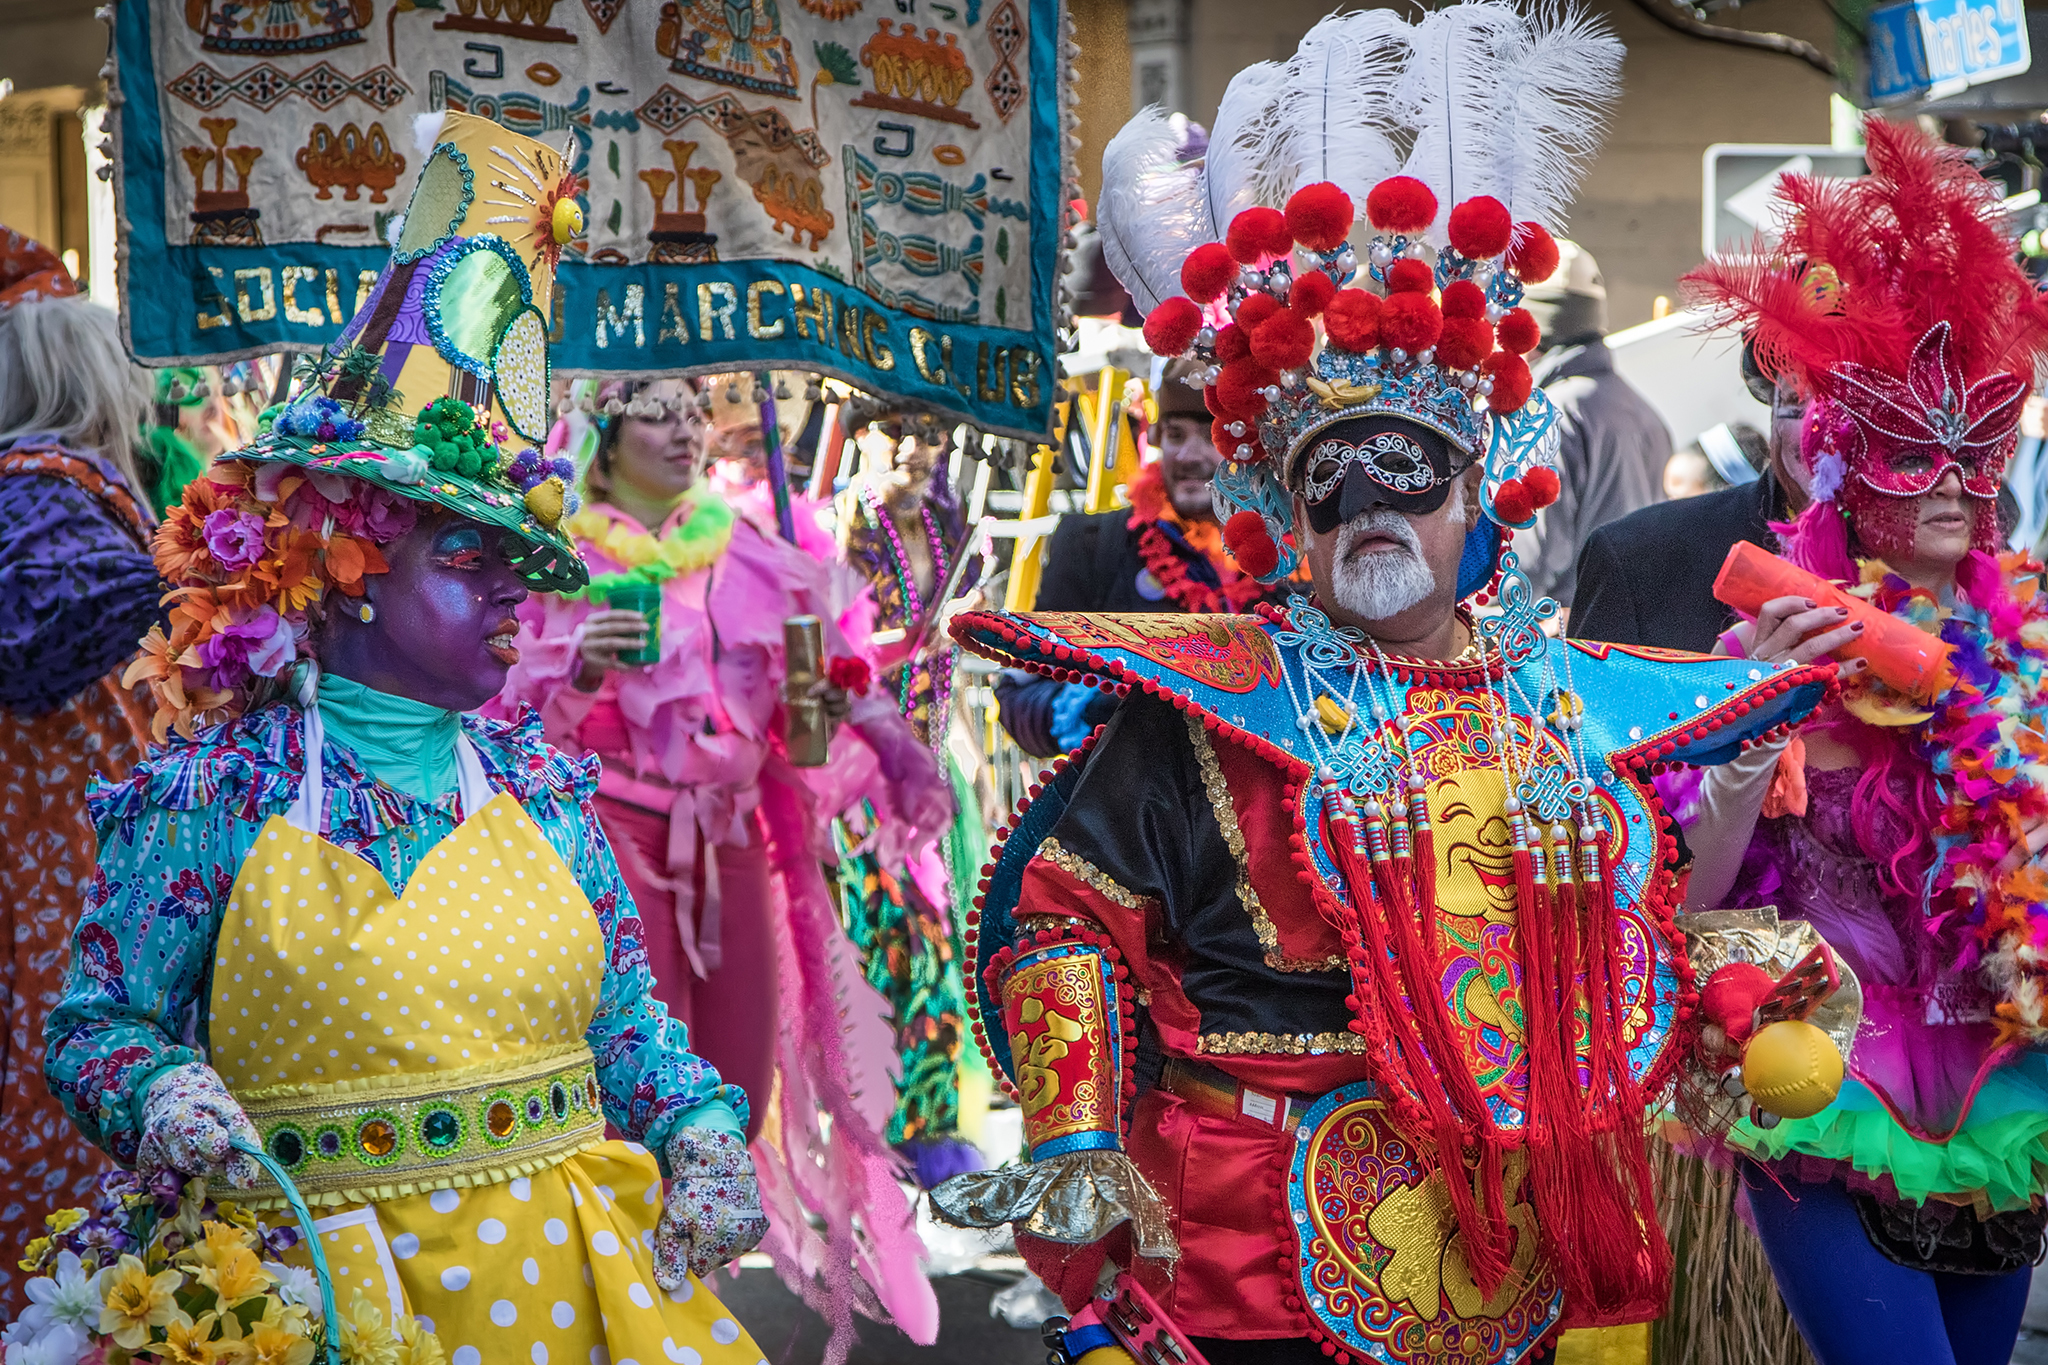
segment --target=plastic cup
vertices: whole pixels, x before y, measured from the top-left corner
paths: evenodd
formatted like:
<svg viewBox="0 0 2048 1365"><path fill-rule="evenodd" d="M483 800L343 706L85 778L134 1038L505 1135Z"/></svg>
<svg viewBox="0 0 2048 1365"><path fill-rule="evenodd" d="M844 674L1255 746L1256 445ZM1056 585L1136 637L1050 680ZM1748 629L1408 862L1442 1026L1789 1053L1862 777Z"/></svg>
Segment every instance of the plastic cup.
<svg viewBox="0 0 2048 1365"><path fill-rule="evenodd" d="M646 642L637 650L620 652L618 659L622 665L642 665L656 663L660 657L660 624L661 590L657 584L637 583L619 586L606 595L606 605L613 610L629 610L641 614L647 622Z"/></svg>

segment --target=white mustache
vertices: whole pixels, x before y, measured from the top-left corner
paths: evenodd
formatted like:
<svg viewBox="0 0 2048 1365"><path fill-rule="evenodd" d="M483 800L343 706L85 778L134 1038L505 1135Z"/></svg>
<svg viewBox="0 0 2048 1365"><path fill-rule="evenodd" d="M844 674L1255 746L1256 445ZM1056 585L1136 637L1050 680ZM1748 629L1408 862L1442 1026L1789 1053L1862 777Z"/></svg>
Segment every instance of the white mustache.
<svg viewBox="0 0 2048 1365"><path fill-rule="evenodd" d="M1353 551L1360 542L1370 537L1383 537L1397 541L1409 556L1420 559L1421 547L1419 538L1409 520L1403 515L1388 508L1381 507L1372 509L1339 526L1335 557L1341 562L1350 559Z"/></svg>

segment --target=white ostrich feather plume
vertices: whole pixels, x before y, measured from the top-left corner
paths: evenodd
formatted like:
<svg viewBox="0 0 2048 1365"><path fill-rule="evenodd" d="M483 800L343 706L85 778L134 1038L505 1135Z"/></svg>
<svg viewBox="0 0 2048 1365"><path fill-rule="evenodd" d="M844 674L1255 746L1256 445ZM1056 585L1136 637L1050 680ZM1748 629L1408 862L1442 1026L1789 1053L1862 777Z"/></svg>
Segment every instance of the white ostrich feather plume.
<svg viewBox="0 0 2048 1365"><path fill-rule="evenodd" d="M1370 188L1399 171L1410 133L1397 115L1396 91L1410 56L1414 30L1394 10L1380 9L1328 16L1308 32L1287 65L1287 84L1279 101L1268 162L1264 202L1280 203L1305 184L1331 181L1361 205Z"/></svg>
<svg viewBox="0 0 2048 1365"><path fill-rule="evenodd" d="M1531 219L1561 233L1572 197L1607 128L1607 112L1621 96L1621 41L1600 21L1580 10L1546 8L1530 16L1507 58L1498 99L1490 100L1495 142L1491 187L1483 191L1504 203L1517 220Z"/></svg>
<svg viewBox="0 0 2048 1365"><path fill-rule="evenodd" d="M1166 299L1181 295L1180 270L1187 253L1216 236L1210 232L1201 161L1180 163L1177 154L1181 136L1163 110L1152 105L1130 120L1105 147L1097 219L1106 266L1131 296L1139 311L1146 314Z"/></svg>
<svg viewBox="0 0 2048 1365"><path fill-rule="evenodd" d="M1431 239L1440 242L1444 221L1453 205L1476 195L1490 195L1505 204L1513 216L1559 231L1580 177L1601 139L1606 112L1619 95L1623 48L1604 23L1575 8L1544 4L1524 12L1500 0L1470 0L1428 16L1416 27L1413 58L1403 79L1398 103L1416 138L1403 172L1427 183L1439 200L1439 217Z"/></svg>
<svg viewBox="0 0 2048 1365"><path fill-rule="evenodd" d="M1163 110L1151 107L1133 118L1105 148L1098 219L1107 265L1144 313L1180 293L1179 270L1188 252L1205 242L1222 240L1235 214L1255 205L1281 207L1297 188L1327 179L1344 189L1361 211L1371 188L1394 174L1408 174L1428 185L1438 200L1438 219L1424 237L1440 246L1451 208L1477 195L1492 195L1514 216L1559 232L1578 182L1601 139L1606 113L1620 93L1623 47L1603 22L1570 3L1541 0L1526 9L1508 0L1464 0L1408 23L1388 9L1333 14L1314 26L1288 61L1255 63L1233 77L1220 103L1204 161L1182 164L1176 154L1180 139Z"/></svg>
<svg viewBox="0 0 2048 1365"><path fill-rule="evenodd" d="M1280 102L1289 83L1288 69L1280 62L1256 63L1239 71L1227 86L1211 129L1204 170L1205 194L1212 240L1223 240L1232 219L1243 210L1263 203L1278 208L1285 196L1273 197L1273 168L1268 165L1278 124Z"/></svg>

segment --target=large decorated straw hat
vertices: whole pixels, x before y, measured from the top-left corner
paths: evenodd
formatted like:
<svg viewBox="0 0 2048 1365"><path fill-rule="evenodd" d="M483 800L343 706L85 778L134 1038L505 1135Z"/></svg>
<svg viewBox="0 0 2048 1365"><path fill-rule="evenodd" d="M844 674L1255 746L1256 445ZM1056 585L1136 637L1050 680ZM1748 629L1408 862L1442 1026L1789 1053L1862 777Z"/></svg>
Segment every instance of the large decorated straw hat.
<svg viewBox="0 0 2048 1365"><path fill-rule="evenodd" d="M512 533L520 544L517 567L532 586L557 591L580 587L588 575L560 524L573 507L573 466L541 453L551 418L547 335L555 270L562 248L582 230L581 183L559 151L479 117L449 113L421 116L415 130L426 160L404 215L395 225L392 254L369 296L338 340L300 370L291 401L272 415L266 430L233 458L285 464L360 479L412 500L433 503Z"/></svg>

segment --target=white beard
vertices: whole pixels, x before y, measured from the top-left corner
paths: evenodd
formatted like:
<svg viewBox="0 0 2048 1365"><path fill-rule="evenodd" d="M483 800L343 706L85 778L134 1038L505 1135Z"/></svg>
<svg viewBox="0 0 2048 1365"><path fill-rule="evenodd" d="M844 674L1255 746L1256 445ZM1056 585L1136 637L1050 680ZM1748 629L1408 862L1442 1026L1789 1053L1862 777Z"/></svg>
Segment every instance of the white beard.
<svg viewBox="0 0 2048 1365"><path fill-rule="evenodd" d="M1422 603L1437 587L1436 577L1422 556L1419 539L1406 517L1383 507L1366 512L1339 527L1334 552L1332 595L1342 608L1365 621L1384 621ZM1398 541L1401 547L1353 557L1351 550L1367 536L1383 536Z"/></svg>

